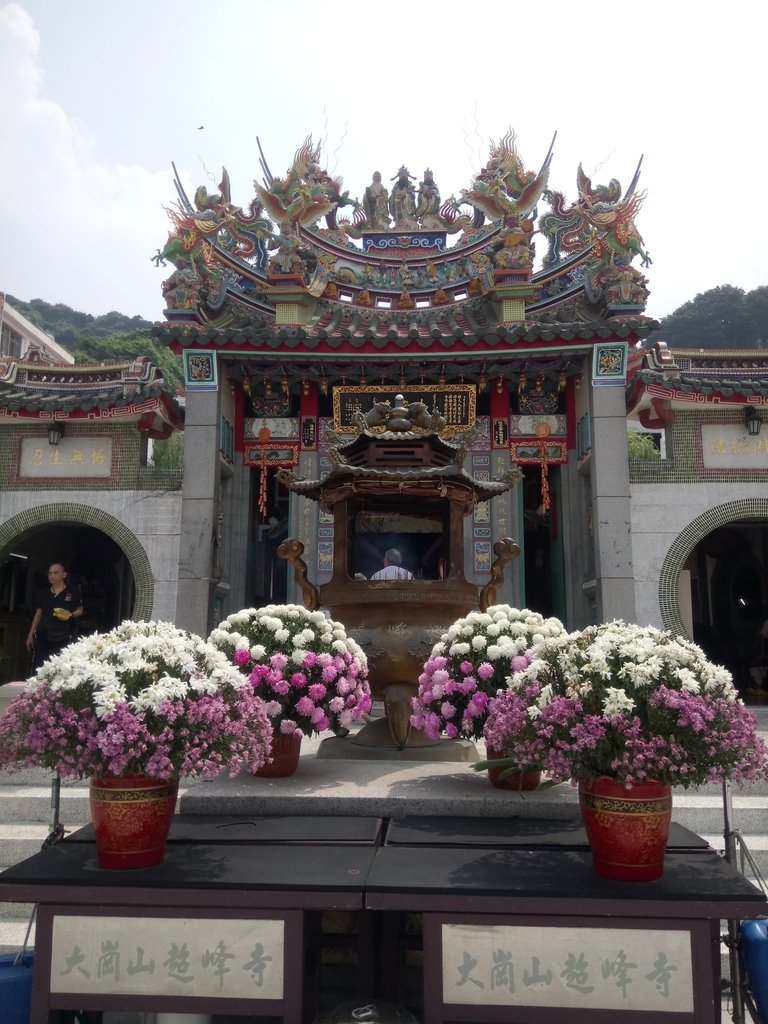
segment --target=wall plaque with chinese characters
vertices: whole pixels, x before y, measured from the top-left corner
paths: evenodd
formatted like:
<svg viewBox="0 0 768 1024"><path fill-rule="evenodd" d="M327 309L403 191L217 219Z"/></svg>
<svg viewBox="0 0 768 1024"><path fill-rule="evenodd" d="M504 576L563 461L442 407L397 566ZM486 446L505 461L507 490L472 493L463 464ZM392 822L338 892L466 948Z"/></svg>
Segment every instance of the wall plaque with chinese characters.
<svg viewBox="0 0 768 1024"><path fill-rule="evenodd" d="M49 990L54 993L114 995L161 995L194 997L278 1000L283 999L284 977L284 921L280 919L116 917L61 916L54 917Z"/></svg>
<svg viewBox="0 0 768 1024"><path fill-rule="evenodd" d="M689 931L649 929L442 924L442 976L443 1002L487 1006L516 1006L603 1009L615 1011L647 1011L657 1022L663 1013L691 1013L694 1007L691 938Z"/></svg>
<svg viewBox="0 0 768 1024"><path fill-rule="evenodd" d="M768 470L768 434L750 436L742 424L701 424L702 463L705 469L722 471L735 470Z"/></svg>
<svg viewBox="0 0 768 1024"><path fill-rule="evenodd" d="M107 478L112 476L113 438L100 436L90 437L65 437L60 440L58 445L49 445L46 438L30 437L22 438L21 443L18 477L22 479L61 478L83 478L96 479Z"/></svg>
<svg viewBox="0 0 768 1024"><path fill-rule="evenodd" d="M391 386L362 385L358 386L337 386L333 388L334 429L341 432L356 432L355 413L367 414L377 402L388 402L394 407L396 395L402 394L407 402L423 402L430 414L435 407L446 420L446 428L440 432L446 436L473 428L476 418L476 386L471 384L446 384L442 385L409 385L403 389Z"/></svg>

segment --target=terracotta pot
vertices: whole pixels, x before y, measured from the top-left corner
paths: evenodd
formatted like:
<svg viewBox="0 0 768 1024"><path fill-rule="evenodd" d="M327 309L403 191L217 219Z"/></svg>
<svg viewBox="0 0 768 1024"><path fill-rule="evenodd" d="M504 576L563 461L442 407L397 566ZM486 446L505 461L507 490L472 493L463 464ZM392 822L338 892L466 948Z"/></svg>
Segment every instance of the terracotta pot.
<svg viewBox="0 0 768 1024"><path fill-rule="evenodd" d="M163 781L140 775L129 776L93 778L90 783L90 805L100 867L106 868L144 868L161 863L165 854L166 842L176 804L178 789L178 779Z"/></svg>
<svg viewBox="0 0 768 1024"><path fill-rule="evenodd" d="M589 782L579 784L580 806L592 853L593 868L596 873L609 878L627 881L652 881L662 876L664 868L664 858L670 827L672 807L671 787L657 782L638 783L629 789L607 777L599 777Z"/></svg>
<svg viewBox="0 0 768 1024"><path fill-rule="evenodd" d="M492 786L506 790L527 791L535 790L541 782L541 770L516 771L510 772L506 777L500 778L507 769L499 768L488 768L488 777ZM486 751L487 760L500 759L506 756L501 752L488 747Z"/></svg>
<svg viewBox="0 0 768 1024"><path fill-rule="evenodd" d="M273 778L286 777L296 773L300 757L302 734L295 732L291 734L283 734L277 731L273 735L272 744L271 761L255 771L254 774L259 777Z"/></svg>

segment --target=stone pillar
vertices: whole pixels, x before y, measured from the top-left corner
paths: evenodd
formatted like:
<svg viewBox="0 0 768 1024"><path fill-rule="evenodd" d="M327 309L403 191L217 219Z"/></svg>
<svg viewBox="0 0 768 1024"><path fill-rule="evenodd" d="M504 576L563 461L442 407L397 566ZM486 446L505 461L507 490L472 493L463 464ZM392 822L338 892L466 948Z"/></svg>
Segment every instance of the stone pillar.
<svg viewBox="0 0 768 1024"><path fill-rule="evenodd" d="M210 633L213 595L217 581L214 577L214 544L218 542L220 525L218 519L219 512L220 476L218 441L220 398L218 391L191 391L187 392L185 427L184 462L176 619L177 625L205 637Z"/></svg>
<svg viewBox="0 0 768 1024"><path fill-rule="evenodd" d="M230 583L224 611L225 615L249 606L252 602L247 586L251 540L250 532L251 512L251 494L253 470L242 463L242 454L238 452L235 456L232 477L222 485L221 503L224 515L222 535L221 562L224 578Z"/></svg>
<svg viewBox="0 0 768 1024"><path fill-rule="evenodd" d="M595 574L595 594L597 621L601 622L619 618L632 622L635 618L634 580L631 537L631 504L627 440L625 387L614 385L591 387L592 425L591 491Z"/></svg>

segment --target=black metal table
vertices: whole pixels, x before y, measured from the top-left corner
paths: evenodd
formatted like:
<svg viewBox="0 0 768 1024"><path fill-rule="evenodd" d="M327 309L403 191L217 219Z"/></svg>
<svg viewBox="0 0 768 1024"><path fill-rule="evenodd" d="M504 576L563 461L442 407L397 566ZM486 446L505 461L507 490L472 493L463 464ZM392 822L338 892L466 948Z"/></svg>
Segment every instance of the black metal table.
<svg viewBox="0 0 768 1024"><path fill-rule="evenodd" d="M364 884L381 832L380 819L265 819L260 842L252 834L257 819L201 821L199 829L183 819L175 821L163 864L140 870L103 870L99 866L89 827L0 874L0 900L38 903L31 1024L49 1024L57 1010L228 1013L281 1019L289 1023L312 1019L318 1008L317 962L305 950L317 944L317 913L332 910L362 913ZM359 935L364 963L372 961L369 936Z"/></svg>
<svg viewBox="0 0 768 1024"><path fill-rule="evenodd" d="M316 922L323 912L339 911L355 917L358 966L352 998L362 993L400 1002L404 940L399 926L406 915L419 915L419 932L408 937L418 963L418 996L410 1001L428 1024L445 1021L595 1024L713 1024L720 1019L719 920L768 916L766 897L689 830L673 827L663 879L650 883L621 883L599 878L592 871L586 839L578 822L517 819L409 818L405 819L290 817L175 819L164 864L143 870L121 871L99 869L91 832L87 828L0 874L0 899L39 904L31 1024L50 1024L59 1009L230 1013L295 1022L312 1020L319 1006L319 945Z"/></svg>
<svg viewBox="0 0 768 1024"><path fill-rule="evenodd" d="M720 919L766 917L766 897L687 829L673 825L662 878L653 883L617 882L594 875L584 832L577 822L518 820L411 818L392 822L366 879L365 908L386 915L388 939L383 948L399 953L398 917L420 912L423 924L423 1022L462 1021L591 1024L657 1024L710 1024L720 1020ZM388 965L389 990L398 991L401 960Z"/></svg>

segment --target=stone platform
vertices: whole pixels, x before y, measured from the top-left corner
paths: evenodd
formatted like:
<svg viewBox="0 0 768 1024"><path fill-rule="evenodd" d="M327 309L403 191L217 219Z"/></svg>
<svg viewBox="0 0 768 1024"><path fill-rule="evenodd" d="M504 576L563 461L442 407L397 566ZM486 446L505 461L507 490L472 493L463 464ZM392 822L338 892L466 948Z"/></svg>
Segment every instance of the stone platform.
<svg viewBox="0 0 768 1024"><path fill-rule="evenodd" d="M495 789L484 772L475 772L470 762L411 759L408 751L364 749L367 754L363 760L349 738L303 740L299 766L294 776L274 779L253 777L244 772L234 780L223 776L211 781L188 785L180 797L178 811L185 815L348 815L390 818L408 815L483 817L540 817L562 819L578 816L578 792L572 785L561 785L532 793ZM478 757L485 757L482 743L478 743Z"/></svg>

